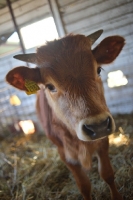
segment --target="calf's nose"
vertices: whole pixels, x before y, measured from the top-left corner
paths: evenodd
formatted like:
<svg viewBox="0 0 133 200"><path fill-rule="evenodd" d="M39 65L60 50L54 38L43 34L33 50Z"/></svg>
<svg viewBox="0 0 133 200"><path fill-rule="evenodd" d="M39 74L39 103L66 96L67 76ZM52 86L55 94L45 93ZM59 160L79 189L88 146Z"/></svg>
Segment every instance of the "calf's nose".
<svg viewBox="0 0 133 200"><path fill-rule="evenodd" d="M98 124L90 124L92 125L84 124L82 125L82 129L85 134L90 137L91 140L93 140L107 136L110 134L111 134L112 130L112 119L109 117L107 117L106 120L105 120Z"/></svg>

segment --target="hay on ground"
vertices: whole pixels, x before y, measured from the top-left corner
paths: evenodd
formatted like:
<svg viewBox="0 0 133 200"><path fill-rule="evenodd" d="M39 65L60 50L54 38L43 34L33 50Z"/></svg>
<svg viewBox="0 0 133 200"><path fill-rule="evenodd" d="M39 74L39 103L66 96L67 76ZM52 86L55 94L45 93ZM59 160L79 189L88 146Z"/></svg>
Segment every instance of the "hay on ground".
<svg viewBox="0 0 133 200"><path fill-rule="evenodd" d="M81 200L83 199L77 188L73 177L66 167L59 158L56 147L43 135L35 134L27 137L22 134L18 136L6 135L8 136L4 137L3 133L1 137L0 148L0 199L3 200L70 200ZM114 169L115 175L115 180L117 187L119 191L123 196L124 200L133 200L133 115L120 116L116 117L117 132L110 136L110 146L109 153L110 159ZM110 195L108 186L100 179L97 168L97 159L93 158L93 165L91 170L88 175L92 184L92 196L93 200L110 200Z"/></svg>

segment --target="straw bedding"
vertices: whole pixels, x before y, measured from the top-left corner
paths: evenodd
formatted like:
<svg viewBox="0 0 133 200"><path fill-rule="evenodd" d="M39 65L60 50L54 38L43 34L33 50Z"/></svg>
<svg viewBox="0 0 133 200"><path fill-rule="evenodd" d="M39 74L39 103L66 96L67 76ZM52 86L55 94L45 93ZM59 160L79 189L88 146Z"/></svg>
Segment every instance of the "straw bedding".
<svg viewBox="0 0 133 200"><path fill-rule="evenodd" d="M4 133L0 133L0 199L3 200L71 200L81 200L83 199L79 192L77 188L73 177L66 167L62 162L59 157L55 146L42 134L37 133L33 135L27 136L22 135L24 134L16 135L12 133L2 132ZM110 159L114 169L115 175L115 180L117 187L119 191L123 196L124 200L133 200L133 115L116 116L115 119L117 126L117 132L116 132L110 136L110 147L109 151ZM104 182L104 181L100 179L97 168L97 159L93 157L93 165L91 170L88 175L92 184L92 200L110 200L110 195L108 187Z"/></svg>

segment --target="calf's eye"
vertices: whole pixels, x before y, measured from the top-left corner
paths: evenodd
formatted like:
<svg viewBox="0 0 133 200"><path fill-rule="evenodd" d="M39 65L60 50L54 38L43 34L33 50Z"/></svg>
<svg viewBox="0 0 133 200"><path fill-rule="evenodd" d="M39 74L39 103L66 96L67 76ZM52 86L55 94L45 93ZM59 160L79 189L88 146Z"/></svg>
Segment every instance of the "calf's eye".
<svg viewBox="0 0 133 200"><path fill-rule="evenodd" d="M102 68L100 67L98 67L97 72L98 75L100 76L100 75Z"/></svg>
<svg viewBox="0 0 133 200"><path fill-rule="evenodd" d="M47 89L51 92L57 92L57 91L54 85L50 84L48 84L47 83L46 88L49 88Z"/></svg>

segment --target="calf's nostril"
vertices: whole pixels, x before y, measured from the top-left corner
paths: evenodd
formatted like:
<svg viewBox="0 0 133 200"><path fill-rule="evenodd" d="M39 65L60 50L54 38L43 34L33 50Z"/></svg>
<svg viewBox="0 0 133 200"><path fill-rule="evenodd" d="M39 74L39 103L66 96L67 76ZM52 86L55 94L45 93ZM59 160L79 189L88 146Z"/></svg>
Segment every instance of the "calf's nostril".
<svg viewBox="0 0 133 200"><path fill-rule="evenodd" d="M83 126L83 130L87 135L91 137L95 137L96 135L96 134L92 128L90 128L92 127L86 124L84 125Z"/></svg>
<svg viewBox="0 0 133 200"><path fill-rule="evenodd" d="M107 119L107 130L110 131L111 129L111 118L109 116Z"/></svg>

